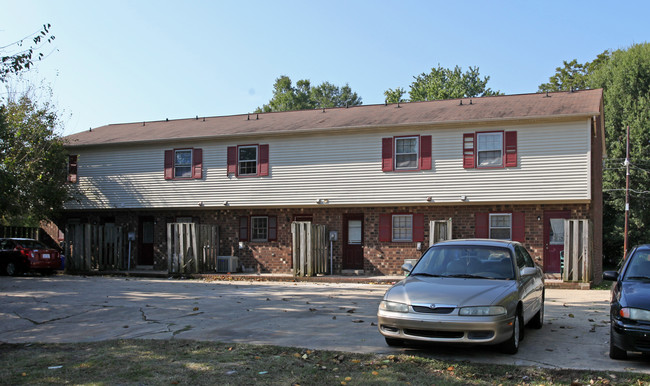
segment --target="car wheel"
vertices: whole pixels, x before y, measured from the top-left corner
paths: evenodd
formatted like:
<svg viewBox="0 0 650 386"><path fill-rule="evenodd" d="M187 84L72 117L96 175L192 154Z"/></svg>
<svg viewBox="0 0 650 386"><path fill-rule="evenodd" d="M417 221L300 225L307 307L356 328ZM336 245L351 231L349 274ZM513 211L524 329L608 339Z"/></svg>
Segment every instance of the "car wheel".
<svg viewBox="0 0 650 386"><path fill-rule="evenodd" d="M543 295L542 300L541 307L529 323L529 325L533 328L537 329L541 329L543 325L544 311L544 297Z"/></svg>
<svg viewBox="0 0 650 386"><path fill-rule="evenodd" d="M520 314L517 313L513 322L512 336L506 341L502 343L500 347L502 352L509 354L515 354L517 353L522 335L523 326L522 326Z"/></svg>
<svg viewBox="0 0 650 386"><path fill-rule="evenodd" d="M13 262L9 261L5 266L5 273L10 276L16 276L19 272L17 265Z"/></svg>
<svg viewBox="0 0 650 386"><path fill-rule="evenodd" d="M628 359L627 358L627 354L626 350L621 349L614 345L612 336L613 332L611 328L610 330L610 348L609 355L611 359L620 360Z"/></svg>
<svg viewBox="0 0 650 386"><path fill-rule="evenodd" d="M400 347L404 345L404 344L403 340L399 339L385 337L386 344L389 346L394 347Z"/></svg>

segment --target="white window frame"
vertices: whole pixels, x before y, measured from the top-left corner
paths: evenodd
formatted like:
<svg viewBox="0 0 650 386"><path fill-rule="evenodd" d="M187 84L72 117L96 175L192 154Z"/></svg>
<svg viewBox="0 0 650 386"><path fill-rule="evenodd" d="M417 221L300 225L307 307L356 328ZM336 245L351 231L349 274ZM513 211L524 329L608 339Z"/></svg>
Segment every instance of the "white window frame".
<svg viewBox="0 0 650 386"><path fill-rule="evenodd" d="M192 178L193 153L193 149L179 149L174 151L174 178ZM179 153L189 153L189 163L187 164L184 163L180 164L176 161L178 160L177 155ZM187 169L187 175L179 174L179 169L183 170Z"/></svg>
<svg viewBox="0 0 650 386"><path fill-rule="evenodd" d="M237 149L237 170L239 176L253 176L258 174L259 162L259 145L246 145L244 146L239 146ZM251 149L249 148L255 149L255 159L241 159L241 150L244 149ZM255 163L254 172L246 173L242 173L242 165L243 161L248 163L253 162Z"/></svg>
<svg viewBox="0 0 650 386"><path fill-rule="evenodd" d="M503 157L504 153L504 132L485 132L483 133L477 133L476 138L476 166L479 168L488 168L503 167L504 165ZM492 152L494 151L499 151L500 155L498 158L498 163L481 164L481 153ZM486 148L481 146L481 138L486 138L493 136L498 136L499 140L492 143L498 142L500 144L498 149L490 147Z"/></svg>
<svg viewBox="0 0 650 386"><path fill-rule="evenodd" d="M489 221L488 225L489 231L489 239L498 239L495 237L493 237L492 233L493 229L498 229L500 230L505 229L509 229L509 238L506 239L502 238L497 238L500 240L512 240L512 213L490 213L489 216ZM492 219L495 217L507 217L509 220L509 227L501 226L492 226Z"/></svg>
<svg viewBox="0 0 650 386"><path fill-rule="evenodd" d="M393 242L413 242L413 214L392 214L391 229L391 237ZM403 233L398 231L402 229L410 232L410 237L407 238L403 237L396 237L396 229L399 233ZM395 227L400 225L404 224L407 226L401 227ZM399 221L406 219L408 220L405 222Z"/></svg>
<svg viewBox="0 0 650 386"><path fill-rule="evenodd" d="M395 137L394 144L395 142L394 149L394 170L417 170L419 163L419 136L409 136L407 137ZM402 140L412 140L415 139L415 152L402 153L398 153L398 142ZM415 153L415 165L411 167L398 167L398 156L402 155L411 155Z"/></svg>
<svg viewBox="0 0 650 386"><path fill-rule="evenodd" d="M268 216L250 216L250 235L251 241L256 242L268 242L269 228L268 224L269 224ZM265 232L265 238L255 236L259 236L258 232ZM260 220L264 220L264 226L255 223Z"/></svg>

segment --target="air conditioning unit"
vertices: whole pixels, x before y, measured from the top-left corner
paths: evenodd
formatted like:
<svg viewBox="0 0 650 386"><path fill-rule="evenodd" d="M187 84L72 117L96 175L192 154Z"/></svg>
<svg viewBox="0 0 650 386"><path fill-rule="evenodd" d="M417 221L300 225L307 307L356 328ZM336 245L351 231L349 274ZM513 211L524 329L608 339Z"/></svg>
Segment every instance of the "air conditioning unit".
<svg viewBox="0 0 650 386"><path fill-rule="evenodd" d="M217 256L217 267L216 272L227 273L232 273L238 271L238 258L235 256Z"/></svg>

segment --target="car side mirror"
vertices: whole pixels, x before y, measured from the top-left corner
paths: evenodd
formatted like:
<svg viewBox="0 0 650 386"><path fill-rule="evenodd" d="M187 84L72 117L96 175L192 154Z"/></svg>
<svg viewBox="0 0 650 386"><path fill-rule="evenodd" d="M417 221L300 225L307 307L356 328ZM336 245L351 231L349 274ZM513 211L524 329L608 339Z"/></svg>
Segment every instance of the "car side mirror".
<svg viewBox="0 0 650 386"><path fill-rule="evenodd" d="M533 267L523 267L525 268L521 269L520 274L522 277L525 276L534 276L538 272L537 268Z"/></svg>
<svg viewBox="0 0 650 386"><path fill-rule="evenodd" d="M606 271L604 272L603 273L603 278L604 280L613 281L617 281L618 279L619 273L616 271Z"/></svg>
<svg viewBox="0 0 650 386"><path fill-rule="evenodd" d="M411 263L406 263L402 265L401 269L407 273L410 273L412 271L413 267Z"/></svg>

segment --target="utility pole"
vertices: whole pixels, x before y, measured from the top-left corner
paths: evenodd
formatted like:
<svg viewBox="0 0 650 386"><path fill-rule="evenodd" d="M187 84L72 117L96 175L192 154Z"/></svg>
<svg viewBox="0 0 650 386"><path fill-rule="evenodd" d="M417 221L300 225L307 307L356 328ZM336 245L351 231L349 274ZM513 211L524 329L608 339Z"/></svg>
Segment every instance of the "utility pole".
<svg viewBox="0 0 650 386"><path fill-rule="evenodd" d="M629 159L630 141L630 129L628 124L627 129L626 152L626 157L624 163L626 167L626 190L625 213L625 217L624 240L624 254L623 259L625 259L627 255L628 245L628 234L629 212L629 195L630 173L630 163Z"/></svg>

